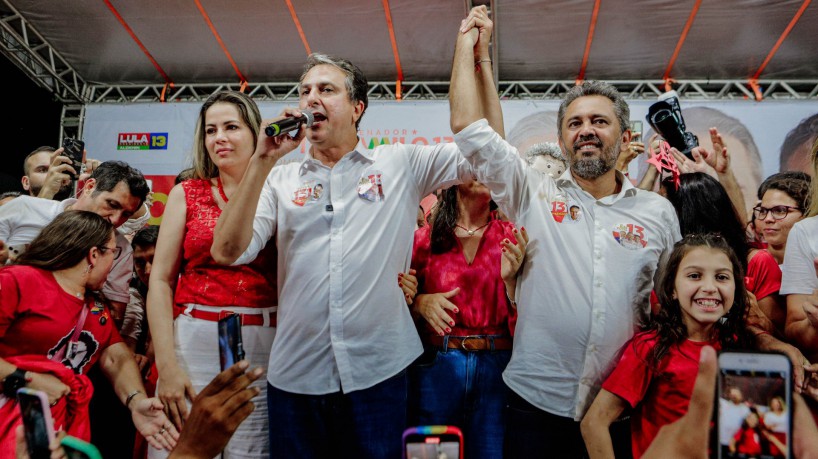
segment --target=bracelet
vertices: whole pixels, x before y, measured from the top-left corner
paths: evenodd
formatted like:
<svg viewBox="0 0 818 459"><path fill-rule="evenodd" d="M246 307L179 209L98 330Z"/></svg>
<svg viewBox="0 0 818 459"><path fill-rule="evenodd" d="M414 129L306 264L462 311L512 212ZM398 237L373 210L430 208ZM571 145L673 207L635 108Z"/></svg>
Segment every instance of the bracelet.
<svg viewBox="0 0 818 459"><path fill-rule="evenodd" d="M517 303L516 301L511 299L509 294L507 290L506 291L506 297L512 307L516 309L517 307Z"/></svg>
<svg viewBox="0 0 818 459"><path fill-rule="evenodd" d="M475 62L475 65L479 65L481 63L486 62L490 63L492 62L491 59L482 59Z"/></svg>
<svg viewBox="0 0 818 459"><path fill-rule="evenodd" d="M129 406L131 402L135 396L141 393L141 394L145 395L144 391L139 390L135 390L131 392L130 392L126 398L125 403L126 408L130 409Z"/></svg>

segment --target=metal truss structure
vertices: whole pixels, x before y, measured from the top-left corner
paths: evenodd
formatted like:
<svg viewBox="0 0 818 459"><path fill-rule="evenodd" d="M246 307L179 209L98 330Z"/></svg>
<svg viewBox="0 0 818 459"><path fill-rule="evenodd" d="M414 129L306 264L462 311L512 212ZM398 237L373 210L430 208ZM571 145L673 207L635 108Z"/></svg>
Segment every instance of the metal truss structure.
<svg viewBox="0 0 818 459"><path fill-rule="evenodd" d="M91 83L84 80L59 53L26 20L7 0L0 2L0 51L40 86L49 91L63 104L60 134L60 142L64 136L81 136L85 104L108 104L174 102L201 102L214 92L224 89L240 89L239 83L195 83L170 86L159 84L132 84L124 85ZM730 80L678 80L671 83L683 100L752 100L756 99L789 100L818 100L818 80L763 80L753 81L734 79ZM444 100L448 97L449 81L392 82L371 82L368 95L373 100ZM500 98L506 100L558 100L577 82L570 80L539 81L502 81L497 85ZM261 101L295 101L298 97L298 82L281 83L250 83L244 90L255 99ZM665 91L665 82L661 80L608 80L630 99L653 99ZM482 0L484 4L497 8L493 1ZM481 1L467 0L467 6Z"/></svg>

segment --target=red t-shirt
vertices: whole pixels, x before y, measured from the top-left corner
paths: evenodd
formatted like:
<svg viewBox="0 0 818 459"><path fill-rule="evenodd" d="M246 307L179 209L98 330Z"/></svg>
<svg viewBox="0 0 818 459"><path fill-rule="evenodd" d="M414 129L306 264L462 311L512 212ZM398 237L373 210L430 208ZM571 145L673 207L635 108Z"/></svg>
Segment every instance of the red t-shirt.
<svg viewBox="0 0 818 459"><path fill-rule="evenodd" d="M78 340L77 350L72 357L66 353L63 363L77 373L85 374L98 359L102 351L109 346L122 341L106 308L89 297L77 298L61 288L51 272L28 266L15 265L0 269L0 357L5 358L20 355L45 355L50 357L68 344L86 301L92 307L86 318Z"/></svg>
<svg viewBox="0 0 818 459"><path fill-rule="evenodd" d="M779 291L781 286L782 272L774 257L767 250L758 250L749 261L745 281L747 290L754 294L758 300L760 300Z"/></svg>
<svg viewBox="0 0 818 459"><path fill-rule="evenodd" d="M760 435L756 430L748 428L742 427L736 433L734 437L735 442L736 452L740 454L753 455L760 455L762 452L761 440Z"/></svg>
<svg viewBox="0 0 818 459"><path fill-rule="evenodd" d="M632 447L634 458L638 459L650 445L661 427L675 421L686 413L697 374L701 349L707 345L720 348L719 342L697 342L686 340L678 346L671 346L656 369L653 365L650 356L651 351L656 344L656 332L643 332L636 335L625 346L620 360L614 370L603 384L602 388L624 399L634 410L631 420L632 438Z"/></svg>
<svg viewBox="0 0 818 459"><path fill-rule="evenodd" d="M217 221L222 212L214 198L209 180L192 179L182 182L186 203L186 220L182 262L174 300L178 304L192 303L213 306L269 307L277 305L276 273L277 255L275 243L271 240L252 262L246 265L234 266L226 266L216 263L211 256L210 252L213 241L213 232Z"/></svg>
<svg viewBox="0 0 818 459"><path fill-rule="evenodd" d="M412 268L417 269L418 293L437 293L448 292L460 286L460 292L449 300L458 306L460 312L454 315L455 324L450 336L462 336L483 334L506 335L510 333L510 324L517 315L507 300L505 287L500 273L502 253L500 243L504 238L514 241L511 223L499 220L494 217L483 233L472 264L467 264L460 241L456 238L456 244L449 252L434 255L431 250L431 225L424 226L415 232L412 262ZM422 337L429 336L436 332L426 323L425 332L421 333Z"/></svg>

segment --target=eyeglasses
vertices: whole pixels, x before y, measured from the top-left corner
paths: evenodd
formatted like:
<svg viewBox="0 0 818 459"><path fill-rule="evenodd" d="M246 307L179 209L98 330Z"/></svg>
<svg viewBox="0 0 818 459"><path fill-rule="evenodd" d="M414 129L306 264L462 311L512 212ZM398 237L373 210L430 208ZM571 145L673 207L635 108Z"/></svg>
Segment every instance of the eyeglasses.
<svg viewBox="0 0 818 459"><path fill-rule="evenodd" d="M105 252L109 250L111 250L114 256L114 260L118 259L122 251L122 247L118 246L113 247L113 248L105 246L97 246L98 249L104 253Z"/></svg>
<svg viewBox="0 0 818 459"><path fill-rule="evenodd" d="M768 213L772 213L771 214L774 220L779 220L783 219L792 211L797 211L801 212L803 210L801 208L792 206L779 205L771 208L766 208L761 206L757 206L753 208L753 214L755 219L762 220L766 218Z"/></svg>

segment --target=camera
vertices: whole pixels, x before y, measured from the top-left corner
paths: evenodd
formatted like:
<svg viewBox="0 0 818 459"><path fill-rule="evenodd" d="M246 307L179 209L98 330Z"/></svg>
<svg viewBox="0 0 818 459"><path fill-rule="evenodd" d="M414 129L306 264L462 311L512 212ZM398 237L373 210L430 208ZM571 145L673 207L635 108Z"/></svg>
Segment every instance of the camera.
<svg viewBox="0 0 818 459"><path fill-rule="evenodd" d="M659 97L659 101L650 106L646 117L647 121L659 135L661 135L670 146L677 149L688 157L692 157L691 150L699 145L697 137L692 133L686 130L685 122L682 115L677 93L674 91L670 91L663 94Z"/></svg>

